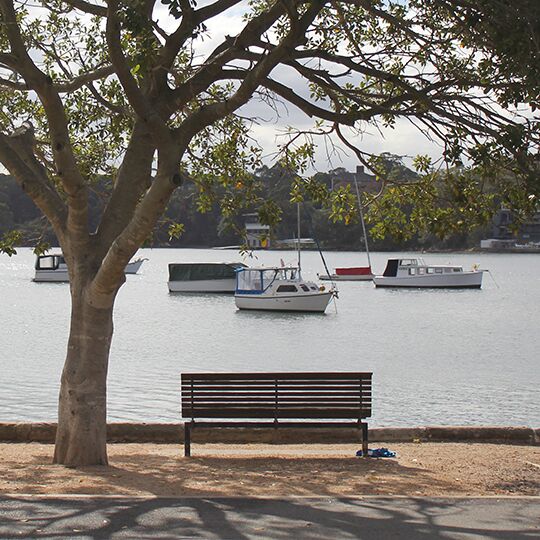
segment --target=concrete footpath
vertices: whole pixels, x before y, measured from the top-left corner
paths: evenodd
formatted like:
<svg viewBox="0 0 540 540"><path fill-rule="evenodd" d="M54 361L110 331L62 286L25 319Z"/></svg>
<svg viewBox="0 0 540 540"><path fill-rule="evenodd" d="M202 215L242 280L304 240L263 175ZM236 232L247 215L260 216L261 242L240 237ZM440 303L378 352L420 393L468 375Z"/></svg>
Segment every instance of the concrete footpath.
<svg viewBox="0 0 540 540"><path fill-rule="evenodd" d="M255 498L158 498L71 496L17 496L0 496L0 539L28 538L67 539L168 539L191 538L218 539L308 539L312 540L345 539L405 539L409 540L454 539L491 539L500 540L535 539L540 537L540 497L492 498L409 498L387 497L259 499Z"/></svg>

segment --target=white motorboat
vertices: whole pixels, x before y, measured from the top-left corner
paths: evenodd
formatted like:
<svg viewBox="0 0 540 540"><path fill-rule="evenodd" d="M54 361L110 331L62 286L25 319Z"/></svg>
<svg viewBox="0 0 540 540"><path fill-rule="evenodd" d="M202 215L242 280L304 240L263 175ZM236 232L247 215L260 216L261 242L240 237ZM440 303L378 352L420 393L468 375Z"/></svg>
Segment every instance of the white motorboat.
<svg viewBox="0 0 540 540"><path fill-rule="evenodd" d="M69 282L68 268L65 260L63 254L51 254L49 255L41 255L37 257L35 265L35 275L33 281L38 282ZM126 265L125 274L136 274L145 260L149 260L145 258L140 258L130 262Z"/></svg>
<svg viewBox="0 0 540 540"><path fill-rule="evenodd" d="M377 287L400 287L423 288L480 288L484 271L475 268L470 271L464 271L462 266L426 264L422 258L404 258L402 259L389 259L385 270L382 276L374 276L373 281Z"/></svg>
<svg viewBox="0 0 540 540"><path fill-rule="evenodd" d="M172 263L168 264L169 274L168 287L170 292L222 293L234 293L236 282L236 270L247 266L243 263L238 262L232 263L218 263L208 262L206 263Z"/></svg>
<svg viewBox="0 0 540 540"><path fill-rule="evenodd" d="M235 304L239 309L250 310L278 311L318 312L323 313L334 295L334 290L319 286L312 282L302 280L298 267L283 267L239 268L236 272Z"/></svg>

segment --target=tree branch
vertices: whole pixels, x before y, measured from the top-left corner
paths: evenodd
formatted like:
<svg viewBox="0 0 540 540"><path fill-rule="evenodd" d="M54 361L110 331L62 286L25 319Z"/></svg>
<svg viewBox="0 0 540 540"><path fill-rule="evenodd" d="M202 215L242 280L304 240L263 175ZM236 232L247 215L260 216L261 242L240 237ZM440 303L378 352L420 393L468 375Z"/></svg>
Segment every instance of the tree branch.
<svg viewBox="0 0 540 540"><path fill-rule="evenodd" d="M0 132L0 160L17 180L21 187L32 199L51 223L59 238L64 237L67 215L67 208L55 189L50 182L45 168L36 157L34 151L35 141L33 127L27 123L8 136Z"/></svg>
<svg viewBox="0 0 540 540"><path fill-rule="evenodd" d="M37 67L29 55L21 35L12 1L6 0L0 0L0 7L3 17L5 31L11 47L11 54L17 58L19 72L29 87L36 91L45 110L49 124L52 150L57 169L57 173L68 196L69 213L68 218L68 226L81 242L86 238L88 220L87 193L84 182L74 156L68 130L68 123L63 104L57 92L54 88L53 81Z"/></svg>
<svg viewBox="0 0 540 540"><path fill-rule="evenodd" d="M65 3L85 13L102 17L106 17L107 13L107 7L103 6L92 4L83 0L61 0Z"/></svg>
<svg viewBox="0 0 540 540"><path fill-rule="evenodd" d="M106 36L110 57L116 73L125 92L130 104L134 109L139 118L149 126L149 129L155 138L158 146L170 146L172 143L170 132L165 122L147 99L139 87L129 68L128 63L123 53L120 38L120 25L116 13L118 9L118 0L111 0L109 3L106 27Z"/></svg>

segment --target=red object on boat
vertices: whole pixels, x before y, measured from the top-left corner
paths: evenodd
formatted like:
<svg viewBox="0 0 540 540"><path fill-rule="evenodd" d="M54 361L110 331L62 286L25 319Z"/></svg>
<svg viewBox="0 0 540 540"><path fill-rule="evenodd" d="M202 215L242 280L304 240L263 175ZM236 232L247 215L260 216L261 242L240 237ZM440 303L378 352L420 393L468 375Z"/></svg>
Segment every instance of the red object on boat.
<svg viewBox="0 0 540 540"><path fill-rule="evenodd" d="M338 268L335 269L336 275L342 276L353 275L372 275L371 266L365 267L360 267Z"/></svg>

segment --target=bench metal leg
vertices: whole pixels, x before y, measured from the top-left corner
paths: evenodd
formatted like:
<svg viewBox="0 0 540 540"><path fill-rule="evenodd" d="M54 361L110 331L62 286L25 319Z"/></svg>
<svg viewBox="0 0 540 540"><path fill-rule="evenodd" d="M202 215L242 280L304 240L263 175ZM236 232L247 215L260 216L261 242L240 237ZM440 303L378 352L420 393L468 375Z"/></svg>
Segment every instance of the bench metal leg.
<svg viewBox="0 0 540 540"><path fill-rule="evenodd" d="M362 456L364 457L368 457L368 427L367 423L361 423L362 439Z"/></svg>
<svg viewBox="0 0 540 540"><path fill-rule="evenodd" d="M184 426L184 449L185 457L190 457L191 455L191 427L190 423L185 423Z"/></svg>

